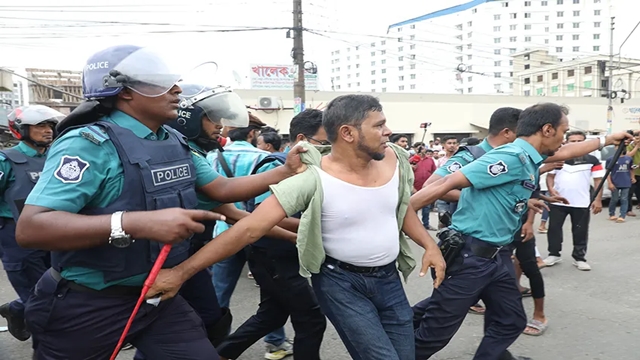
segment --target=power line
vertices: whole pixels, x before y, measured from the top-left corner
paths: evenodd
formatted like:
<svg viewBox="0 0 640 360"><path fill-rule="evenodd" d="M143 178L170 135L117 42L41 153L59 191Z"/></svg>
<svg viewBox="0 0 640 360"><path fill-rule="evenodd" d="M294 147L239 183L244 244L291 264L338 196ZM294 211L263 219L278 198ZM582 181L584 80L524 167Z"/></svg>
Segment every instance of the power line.
<svg viewBox="0 0 640 360"><path fill-rule="evenodd" d="M3 68L0 67L0 71L3 71L10 74L21 78L33 83L59 92L79 99L84 100L84 97L75 94L53 86L46 84L21 75L9 69Z"/></svg>

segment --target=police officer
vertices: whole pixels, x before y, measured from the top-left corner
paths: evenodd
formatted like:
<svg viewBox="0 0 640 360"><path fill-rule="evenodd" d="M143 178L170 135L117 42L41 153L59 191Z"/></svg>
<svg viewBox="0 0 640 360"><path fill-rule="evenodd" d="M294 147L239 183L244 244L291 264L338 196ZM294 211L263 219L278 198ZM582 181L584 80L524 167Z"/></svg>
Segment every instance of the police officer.
<svg viewBox="0 0 640 360"><path fill-rule="evenodd" d="M29 340L30 334L26 328L24 318L24 305L28 300L31 290L43 274L50 266L50 254L46 251L20 248L16 242L15 237L16 222L24 205L25 200L37 181L44 165L47 149L53 140L55 126L65 115L44 105L34 105L17 108L8 115L9 129L14 137L20 141L17 146L0 151L0 192L5 195L0 200L0 246L3 250L2 262L8 278L19 298L0 307L0 315L6 319L9 331L17 340L24 341Z"/></svg>
<svg viewBox="0 0 640 360"><path fill-rule="evenodd" d="M158 255L163 244L174 244L164 265L171 266L181 262L189 256L191 245L186 239L205 230L200 221L225 220L213 212L194 210L198 203L196 191L223 202L240 201L266 191L269 185L303 170L298 154L292 154L284 167L252 177L229 179L219 177L202 158L194 155L182 135L163 125L177 118L181 91L177 83L183 75L171 68L151 50L134 46L115 46L96 53L88 61L83 72L83 93L90 101L81 105L59 125L61 135L52 146L40 180L28 198L17 226L16 236L19 246L52 250L52 268L43 275L27 305L25 316L29 329L38 336L37 359L105 359L112 352L141 291L141 287ZM207 337L202 321L182 297L178 296L175 300L143 304L125 338L150 359L173 359L177 354L184 359L217 359L217 353Z"/></svg>
<svg viewBox="0 0 640 360"><path fill-rule="evenodd" d="M555 104L537 104L523 111L518 122L516 141L493 150L451 175L437 181L418 192L412 202L413 206L425 206L455 189L462 189L457 210L454 214L450 228L440 234L441 246L462 237L464 243L461 249L448 265L446 280L433 292L416 332L416 359L427 359L445 346L455 334L462 323L469 307L481 298L488 307L485 316L485 335L474 357L477 360L489 360L504 359L505 354L512 358L505 350L515 341L525 328L526 316L522 305L521 296L510 272L497 254L502 246L509 244L520 225L522 215L527 211L528 200L537 186L539 166L548 156L552 156L561 147L564 133L568 128L567 110ZM563 156L578 156L631 137L625 133L618 133L579 144L563 151Z"/></svg>

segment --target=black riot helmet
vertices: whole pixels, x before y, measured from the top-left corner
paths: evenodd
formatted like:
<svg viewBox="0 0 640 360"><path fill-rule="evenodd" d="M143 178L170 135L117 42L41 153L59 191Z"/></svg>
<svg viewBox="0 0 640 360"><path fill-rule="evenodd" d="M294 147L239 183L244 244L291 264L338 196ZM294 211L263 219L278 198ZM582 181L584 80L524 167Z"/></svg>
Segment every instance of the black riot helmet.
<svg viewBox="0 0 640 360"><path fill-rule="evenodd" d="M219 86L214 88L206 88L196 95L188 98L183 98L180 103L180 107L177 119L167 124L181 133L190 140L193 141L204 150L208 152L220 148L218 141L209 137L203 130L202 125L202 119L206 116L209 121L219 125L231 127L244 127L248 126L249 122L248 112L240 97L230 89L226 87ZM192 86L201 90L204 87L197 85L182 85L183 90Z"/></svg>

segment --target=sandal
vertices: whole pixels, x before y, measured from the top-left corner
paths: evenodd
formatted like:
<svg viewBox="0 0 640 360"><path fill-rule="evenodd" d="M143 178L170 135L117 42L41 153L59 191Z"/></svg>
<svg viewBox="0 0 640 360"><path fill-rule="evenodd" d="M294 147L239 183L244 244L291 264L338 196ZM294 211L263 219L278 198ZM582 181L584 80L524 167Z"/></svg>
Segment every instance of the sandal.
<svg viewBox="0 0 640 360"><path fill-rule="evenodd" d="M539 228L538 231L538 233L543 234L545 234L549 231L546 229Z"/></svg>
<svg viewBox="0 0 640 360"><path fill-rule="evenodd" d="M484 315L485 311L485 308L481 305L478 303L470 307L468 312L472 314L483 315Z"/></svg>
<svg viewBox="0 0 640 360"><path fill-rule="evenodd" d="M531 297L532 295L531 289L529 288L523 288L520 292L523 298L524 297Z"/></svg>
<svg viewBox="0 0 640 360"><path fill-rule="evenodd" d="M524 331L523 330L523 334L531 336L540 336L544 334L548 327L548 321L544 323L540 321L534 319L530 319L532 320L529 320ZM532 329L536 332L527 331L527 328Z"/></svg>

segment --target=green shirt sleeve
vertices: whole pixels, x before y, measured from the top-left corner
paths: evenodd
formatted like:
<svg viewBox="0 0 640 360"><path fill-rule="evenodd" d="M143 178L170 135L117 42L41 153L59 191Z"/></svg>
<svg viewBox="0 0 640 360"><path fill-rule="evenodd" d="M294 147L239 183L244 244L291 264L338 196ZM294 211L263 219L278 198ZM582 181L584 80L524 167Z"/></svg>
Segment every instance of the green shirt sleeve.
<svg viewBox="0 0 640 360"><path fill-rule="evenodd" d="M305 172L286 179L280 182L279 184L270 186L271 191L285 211L288 217L299 212L306 210L314 195L317 187L322 185L316 183L317 178L314 176L313 169L307 169Z"/></svg>
<svg viewBox="0 0 640 360"><path fill-rule="evenodd" d="M194 154L192 151L192 157L196 170L196 187L202 187L210 183L220 176L212 167L205 158L198 154Z"/></svg>
<svg viewBox="0 0 640 360"><path fill-rule="evenodd" d="M120 182L122 174L117 172L121 167L118 154L110 141L96 143L80 136L80 129L69 132L55 142L50 149L41 176L27 199L26 204L44 207L55 210L76 213L96 199L103 197L115 198L121 190Z"/></svg>
<svg viewBox="0 0 640 360"><path fill-rule="evenodd" d="M12 169L11 165L3 154L0 154L0 193L3 194L9 187L13 177Z"/></svg>

